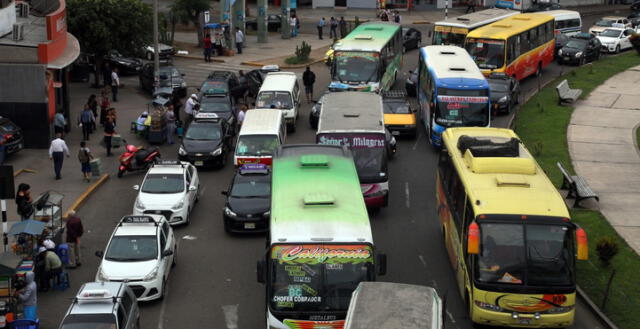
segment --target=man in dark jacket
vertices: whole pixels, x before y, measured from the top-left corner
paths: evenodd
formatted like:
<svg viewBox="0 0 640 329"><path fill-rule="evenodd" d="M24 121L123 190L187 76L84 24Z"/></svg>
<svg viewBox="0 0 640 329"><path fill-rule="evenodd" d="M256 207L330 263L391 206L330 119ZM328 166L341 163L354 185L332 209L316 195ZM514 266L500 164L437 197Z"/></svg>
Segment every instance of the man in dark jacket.
<svg viewBox="0 0 640 329"><path fill-rule="evenodd" d="M308 104L309 103L311 103L313 98L313 85L315 82L315 78L316 80L315 74L311 71L309 66L307 66L305 71L303 74L303 83L305 87L305 91Z"/></svg>
<svg viewBox="0 0 640 329"><path fill-rule="evenodd" d="M69 267L74 268L81 265L81 257L79 243L80 245L80 239L83 234L83 226L80 218L76 214L74 210L70 210L68 214L69 216L66 222L66 241L69 247Z"/></svg>

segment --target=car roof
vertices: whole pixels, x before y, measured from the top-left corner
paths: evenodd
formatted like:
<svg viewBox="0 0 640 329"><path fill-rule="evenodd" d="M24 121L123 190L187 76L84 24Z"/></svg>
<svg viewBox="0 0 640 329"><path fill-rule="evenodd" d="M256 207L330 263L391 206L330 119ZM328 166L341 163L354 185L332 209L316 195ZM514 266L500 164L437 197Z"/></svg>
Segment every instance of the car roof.
<svg viewBox="0 0 640 329"><path fill-rule="evenodd" d="M626 19L626 17L620 16L605 16L600 19L601 20L611 20Z"/></svg>
<svg viewBox="0 0 640 329"><path fill-rule="evenodd" d="M184 173L185 170L188 165L188 163L184 162L180 162L177 164L156 164L151 167L148 171L147 174L179 174Z"/></svg>
<svg viewBox="0 0 640 329"><path fill-rule="evenodd" d="M125 293L126 285L120 282L89 282L82 285L75 297L72 305L68 314L113 314L115 304L112 297L117 297L121 297ZM90 293L93 292L104 292L111 296L107 298L101 297L88 298L83 296L84 293Z"/></svg>

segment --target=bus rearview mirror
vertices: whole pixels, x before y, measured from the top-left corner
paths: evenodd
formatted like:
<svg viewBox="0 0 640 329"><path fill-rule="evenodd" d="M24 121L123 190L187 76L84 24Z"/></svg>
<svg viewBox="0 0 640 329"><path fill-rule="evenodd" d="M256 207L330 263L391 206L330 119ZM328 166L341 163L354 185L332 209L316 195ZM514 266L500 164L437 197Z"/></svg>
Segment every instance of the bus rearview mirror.
<svg viewBox="0 0 640 329"><path fill-rule="evenodd" d="M479 253L480 237L480 232L478 224L475 221L469 224L469 225L467 241L467 253L470 254L477 254Z"/></svg>
<svg viewBox="0 0 640 329"><path fill-rule="evenodd" d="M265 270L266 264L264 260L261 260L257 262L257 281L260 283L265 283L266 281L266 274Z"/></svg>
<svg viewBox="0 0 640 329"><path fill-rule="evenodd" d="M584 229L580 228L576 229L577 253L577 259L580 260L588 260L588 242L587 235Z"/></svg>

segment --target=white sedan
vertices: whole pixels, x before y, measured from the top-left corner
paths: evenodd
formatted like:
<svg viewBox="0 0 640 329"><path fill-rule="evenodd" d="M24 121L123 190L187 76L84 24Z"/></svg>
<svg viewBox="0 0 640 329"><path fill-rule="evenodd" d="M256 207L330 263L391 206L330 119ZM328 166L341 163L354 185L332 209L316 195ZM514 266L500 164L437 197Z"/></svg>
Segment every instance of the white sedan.
<svg viewBox="0 0 640 329"><path fill-rule="evenodd" d="M163 161L149 169L143 181L142 185L136 185L132 188L139 191L133 209L133 215L156 214L164 215L171 225L182 224L188 224L190 221L190 213L193 207L198 200L200 191L200 183L197 168L187 162L169 161Z"/></svg>
<svg viewBox="0 0 640 329"><path fill-rule="evenodd" d="M623 50L633 47L629 38L636 30L625 28L607 28L601 33L597 37L602 45L602 51L618 53Z"/></svg>

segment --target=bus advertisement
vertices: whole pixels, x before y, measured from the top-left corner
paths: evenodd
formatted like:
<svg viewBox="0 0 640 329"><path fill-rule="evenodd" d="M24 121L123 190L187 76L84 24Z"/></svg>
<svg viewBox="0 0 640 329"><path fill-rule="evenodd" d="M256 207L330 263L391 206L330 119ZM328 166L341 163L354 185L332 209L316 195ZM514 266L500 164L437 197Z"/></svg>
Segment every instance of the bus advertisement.
<svg viewBox="0 0 640 329"><path fill-rule="evenodd" d="M333 46L333 59L331 63L331 82L328 90L335 91L354 91L377 92L389 90L394 85L397 75L402 65L403 47L402 27L398 24L389 22L368 22L358 26L344 38L336 42Z"/></svg>
<svg viewBox="0 0 640 329"><path fill-rule="evenodd" d="M448 127L465 126L490 126L490 110L489 85L476 65L463 48L452 46L427 46L420 50L418 82L418 90L419 116L427 130L431 144L437 147L441 146L441 135Z"/></svg>
<svg viewBox="0 0 640 329"><path fill-rule="evenodd" d="M447 20L439 21L434 24L434 30L432 40L432 45L451 45L463 47L465 38L467 34L475 29L497 21L520 13L519 11L499 8L491 8L467 14Z"/></svg>
<svg viewBox="0 0 640 329"><path fill-rule="evenodd" d="M519 80L523 79L532 74L540 74L542 70L554 60L555 36L554 16L546 14L532 13L534 14L518 14L475 30L469 33L465 41L465 48L486 77L493 72L502 72Z"/></svg>
<svg viewBox="0 0 640 329"><path fill-rule="evenodd" d="M466 304L472 322L482 325L511 327L554 328L570 327L574 322L576 307L576 259L585 261L588 257L587 237L584 230L570 220L570 215L563 198L513 131L507 129L472 127L446 129L443 135L443 148L436 173L436 202L445 246L456 276L459 291Z"/></svg>

